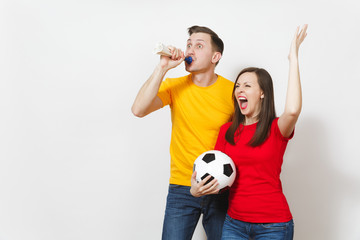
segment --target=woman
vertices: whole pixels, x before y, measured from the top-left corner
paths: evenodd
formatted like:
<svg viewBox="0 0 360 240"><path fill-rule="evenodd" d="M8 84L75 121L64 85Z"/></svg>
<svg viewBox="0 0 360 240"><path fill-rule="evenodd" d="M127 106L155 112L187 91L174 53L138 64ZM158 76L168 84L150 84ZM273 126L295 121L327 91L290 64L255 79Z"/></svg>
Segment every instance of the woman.
<svg viewBox="0 0 360 240"><path fill-rule="evenodd" d="M292 41L289 56L290 68L285 108L283 114L277 118L275 113L273 87L271 76L266 70L257 68L246 68L240 72L234 85L233 96L235 110L233 121L221 127L215 149L223 152L230 156L236 165L238 174L233 185L230 190L229 206L223 229L222 239L293 239L293 232L294 226L291 213L285 197L282 191L280 176L284 153L289 139L293 137L295 125L301 110L302 101L298 62L298 50L306 36L307 24L299 31L299 26ZM216 193L216 179L205 185L210 176L199 183L195 181L196 172L193 173L191 193L195 196L199 196Z"/></svg>

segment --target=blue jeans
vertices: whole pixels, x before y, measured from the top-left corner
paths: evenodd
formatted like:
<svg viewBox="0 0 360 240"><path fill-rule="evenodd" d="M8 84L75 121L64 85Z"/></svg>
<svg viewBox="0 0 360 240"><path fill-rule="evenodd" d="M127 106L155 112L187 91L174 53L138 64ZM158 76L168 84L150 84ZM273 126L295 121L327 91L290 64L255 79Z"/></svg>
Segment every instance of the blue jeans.
<svg viewBox="0 0 360 240"><path fill-rule="evenodd" d="M216 195L208 195L197 198L192 196L190 192L190 187L170 184L168 194L163 228L162 239L165 240L190 240L193 234L201 214L203 214L203 219L202 223L208 240L220 240L221 238L222 229L226 214L228 203L228 192Z"/></svg>
<svg viewBox="0 0 360 240"><path fill-rule="evenodd" d="M226 216L225 222L223 227L222 240L246 240L250 239L257 240L266 240L270 239L279 240L292 240L293 238L294 226L293 219L288 222L278 223L250 223L236 220L227 215Z"/></svg>

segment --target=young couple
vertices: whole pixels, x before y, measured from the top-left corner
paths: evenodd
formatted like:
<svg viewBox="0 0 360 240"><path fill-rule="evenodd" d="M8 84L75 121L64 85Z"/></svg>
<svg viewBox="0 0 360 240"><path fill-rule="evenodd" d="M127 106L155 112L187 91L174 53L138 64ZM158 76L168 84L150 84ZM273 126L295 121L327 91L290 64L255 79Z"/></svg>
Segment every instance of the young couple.
<svg viewBox="0 0 360 240"><path fill-rule="evenodd" d="M234 83L215 73L215 68L222 56L224 44L217 34L207 27L193 26L188 29L189 36L185 52L170 46L171 57L161 56L160 61L149 78L141 88L132 106L132 111L135 116L142 117L167 105L171 107L172 131L170 148L171 162L170 182L163 228L162 239L191 239L200 216L203 213L203 225L208 239L293 239L294 224L290 210L282 190L280 175L283 157L288 142L293 136L296 122L301 111L302 99L298 60L298 50L306 36L307 24L301 30L297 28L290 47L289 58L289 78L284 111L278 118L275 113L273 85L271 77L266 70L254 67L245 68L239 74ZM194 160L204 152L213 149L220 150L232 158L237 168L237 176L233 185L228 192L218 194L216 179L205 185L210 176L199 182L195 181L196 172L192 173ZM194 60L189 64L185 62L185 69L191 74L178 78L168 78L163 81L167 71L180 65L188 55Z"/></svg>

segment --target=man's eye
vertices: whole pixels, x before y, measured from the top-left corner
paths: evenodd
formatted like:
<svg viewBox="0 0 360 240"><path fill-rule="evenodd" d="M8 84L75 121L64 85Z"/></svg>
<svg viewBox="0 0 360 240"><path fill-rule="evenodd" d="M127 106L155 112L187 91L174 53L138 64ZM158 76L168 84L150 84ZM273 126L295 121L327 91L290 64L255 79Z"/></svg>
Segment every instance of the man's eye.
<svg viewBox="0 0 360 240"><path fill-rule="evenodd" d="M204 47L202 45L198 45L199 50L200 49Z"/></svg>

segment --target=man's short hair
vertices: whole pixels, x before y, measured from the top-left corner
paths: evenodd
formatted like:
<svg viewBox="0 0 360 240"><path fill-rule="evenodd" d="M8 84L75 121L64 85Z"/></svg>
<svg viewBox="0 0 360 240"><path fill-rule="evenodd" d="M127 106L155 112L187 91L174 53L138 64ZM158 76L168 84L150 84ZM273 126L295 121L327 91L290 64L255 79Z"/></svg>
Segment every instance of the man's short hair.
<svg viewBox="0 0 360 240"><path fill-rule="evenodd" d="M212 47L214 51L219 52L222 54L223 54L224 47L224 43L223 42L215 32L208 28L203 26L195 26L197 25L190 27L189 26L188 31L190 37L193 33L206 33L210 35L211 37L212 42Z"/></svg>

